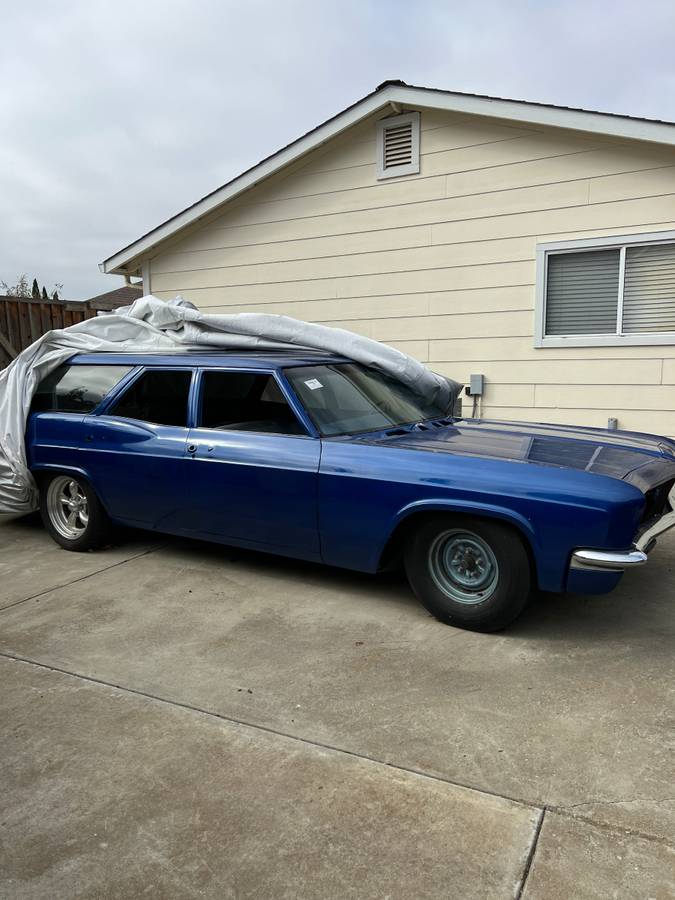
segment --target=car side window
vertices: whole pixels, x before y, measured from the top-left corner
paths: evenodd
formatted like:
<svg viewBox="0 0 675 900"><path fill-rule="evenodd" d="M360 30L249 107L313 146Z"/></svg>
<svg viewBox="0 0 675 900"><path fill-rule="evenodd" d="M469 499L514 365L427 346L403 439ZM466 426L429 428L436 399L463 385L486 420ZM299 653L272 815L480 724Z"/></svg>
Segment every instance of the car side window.
<svg viewBox="0 0 675 900"><path fill-rule="evenodd" d="M141 375L122 395L108 411L108 415L124 417L161 425L187 427L188 401L192 372L183 370L148 370Z"/></svg>
<svg viewBox="0 0 675 900"><path fill-rule="evenodd" d="M58 411L80 413L88 413L94 410L110 392L131 370L132 366L104 365L72 365L66 364L60 366L45 377L38 386L31 405L31 412Z"/></svg>
<svg viewBox="0 0 675 900"><path fill-rule="evenodd" d="M231 430L281 434L306 434L272 375L230 371L203 372L200 423L201 427L222 430Z"/></svg>

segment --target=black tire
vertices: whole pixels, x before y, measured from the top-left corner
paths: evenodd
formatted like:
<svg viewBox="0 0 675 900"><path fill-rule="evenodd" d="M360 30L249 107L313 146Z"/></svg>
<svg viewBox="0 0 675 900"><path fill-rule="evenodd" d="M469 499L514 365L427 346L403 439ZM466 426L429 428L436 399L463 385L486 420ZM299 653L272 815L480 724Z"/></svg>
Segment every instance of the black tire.
<svg viewBox="0 0 675 900"><path fill-rule="evenodd" d="M44 526L55 542L68 551L83 552L98 548L110 542L112 531L112 525L95 492L89 483L82 476L59 472L43 476L40 483L40 513ZM58 497L63 493L60 486L69 483L77 487L71 493L72 497L84 498L70 537L66 532L68 528L64 521L68 505L58 503ZM81 516L86 512L86 522Z"/></svg>
<svg viewBox="0 0 675 900"><path fill-rule="evenodd" d="M405 567L410 585L423 606L438 619L447 624L476 631L491 632L503 629L519 615L527 604L531 590L531 567L524 541L515 530L496 521L461 515L438 514L425 519L410 532L405 549ZM474 577L481 587L465 587L465 581ZM465 598L463 602L457 599L460 594Z"/></svg>

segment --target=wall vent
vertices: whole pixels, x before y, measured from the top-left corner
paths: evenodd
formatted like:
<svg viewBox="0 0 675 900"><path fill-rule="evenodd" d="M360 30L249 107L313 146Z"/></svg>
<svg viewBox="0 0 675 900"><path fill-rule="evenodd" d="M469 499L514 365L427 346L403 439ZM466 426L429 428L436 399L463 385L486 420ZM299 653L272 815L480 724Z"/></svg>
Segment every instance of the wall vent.
<svg viewBox="0 0 675 900"><path fill-rule="evenodd" d="M377 180L419 173L420 169L420 112L412 112L380 120L377 124Z"/></svg>

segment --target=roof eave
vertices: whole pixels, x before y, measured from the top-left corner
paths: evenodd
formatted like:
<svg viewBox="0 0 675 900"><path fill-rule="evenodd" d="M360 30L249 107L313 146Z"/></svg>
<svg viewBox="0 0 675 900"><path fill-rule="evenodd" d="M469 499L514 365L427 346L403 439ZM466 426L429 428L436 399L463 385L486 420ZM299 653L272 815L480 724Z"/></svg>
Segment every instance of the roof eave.
<svg viewBox="0 0 675 900"><path fill-rule="evenodd" d="M394 88L388 87L374 93L276 153L164 223L146 235L101 263L99 267L102 272L123 274L129 262L141 257L157 245L183 228L199 220L221 205L253 187L259 182L335 137L366 117L389 105Z"/></svg>
<svg viewBox="0 0 675 900"><path fill-rule="evenodd" d="M99 264L102 273L123 274L139 270L141 261L158 245L184 228L197 222L228 201L248 190L271 175L325 143L365 118L392 104L428 107L447 111L492 117L525 124L563 128L625 139L675 146L675 124L533 103L449 92L428 88L386 83L382 87L208 195Z"/></svg>
<svg viewBox="0 0 675 900"><path fill-rule="evenodd" d="M605 136L644 141L675 146L675 123L624 116L611 113L583 110L544 104L439 91L433 89L402 86L395 89L397 102L404 104L414 104L432 106L438 109L497 118L526 124L547 126L600 134ZM420 103L420 94L427 95L427 100L434 100L425 104Z"/></svg>

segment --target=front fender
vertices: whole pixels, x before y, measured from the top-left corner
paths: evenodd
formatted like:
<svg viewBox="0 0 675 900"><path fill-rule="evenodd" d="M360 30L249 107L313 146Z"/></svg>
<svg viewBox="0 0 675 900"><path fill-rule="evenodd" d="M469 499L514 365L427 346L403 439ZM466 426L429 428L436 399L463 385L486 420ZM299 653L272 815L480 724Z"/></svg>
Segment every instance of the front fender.
<svg viewBox="0 0 675 900"><path fill-rule="evenodd" d="M324 443L320 473L320 523L323 559L330 564L370 571L378 569L383 550L391 548L391 536L409 516L436 511L486 517L502 521L518 529L529 547L535 564L539 588L548 591L564 591L571 553L575 548L622 549L630 545L644 505L644 496L635 487L607 476L570 469L531 464L524 465L505 460L348 443Z"/></svg>
<svg viewBox="0 0 675 900"><path fill-rule="evenodd" d="M392 521L392 525L380 549L381 553L393 534L403 521L413 515L423 512L432 512L436 511L469 514L503 520L511 524L521 532L528 542L533 553L538 549L539 543L535 532L530 521L515 510L495 504L482 503L475 501L464 501L460 499L429 498L412 502L401 508Z"/></svg>

